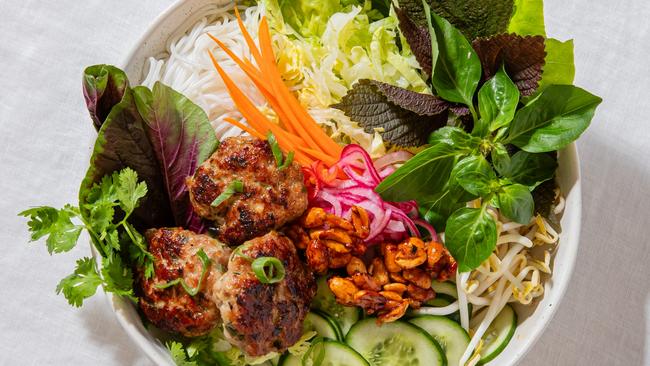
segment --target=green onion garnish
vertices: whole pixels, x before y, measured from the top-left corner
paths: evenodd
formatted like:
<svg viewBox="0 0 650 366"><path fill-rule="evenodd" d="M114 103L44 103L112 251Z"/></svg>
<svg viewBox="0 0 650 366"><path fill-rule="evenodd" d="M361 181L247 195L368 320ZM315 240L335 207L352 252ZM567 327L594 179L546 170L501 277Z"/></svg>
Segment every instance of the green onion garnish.
<svg viewBox="0 0 650 366"><path fill-rule="evenodd" d="M276 138L270 130L267 135L267 140L270 146L277 165L278 167L282 166L283 159L283 155L279 145Z"/></svg>
<svg viewBox="0 0 650 366"><path fill-rule="evenodd" d="M276 138L270 130L267 135L267 140L271 148L274 157L276 162L276 166L281 170L286 168L292 164L294 156L294 151L289 152L286 159L283 158L283 154L278 143Z"/></svg>
<svg viewBox="0 0 650 366"><path fill-rule="evenodd" d="M200 278L196 288L193 288L188 285L183 278L178 278L172 281L162 284L158 284L154 286L159 289L164 289L180 284L184 289L190 296L196 296L200 289L204 280L209 266L211 262L210 258L207 255L202 248L198 250L197 255L202 263L202 269Z"/></svg>
<svg viewBox="0 0 650 366"><path fill-rule="evenodd" d="M279 171L288 167L292 164L294 157L294 152L292 151L290 151L287 156L287 157L283 163L279 168Z"/></svg>
<svg viewBox="0 0 650 366"><path fill-rule="evenodd" d="M225 189L211 204L211 206L216 207L231 197L236 193L243 193L243 183L238 180L233 180Z"/></svg>
<svg viewBox="0 0 650 366"><path fill-rule="evenodd" d="M254 273L260 282L266 284L271 284L279 282L283 280L285 276L285 269L282 263L278 258L272 257L259 257L254 260L251 264L252 269Z"/></svg>

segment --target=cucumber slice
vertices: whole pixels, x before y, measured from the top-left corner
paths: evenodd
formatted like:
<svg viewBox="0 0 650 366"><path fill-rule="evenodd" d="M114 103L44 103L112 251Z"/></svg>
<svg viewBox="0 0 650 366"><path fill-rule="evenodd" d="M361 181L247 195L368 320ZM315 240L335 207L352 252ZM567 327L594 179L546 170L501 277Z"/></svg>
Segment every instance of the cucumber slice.
<svg viewBox="0 0 650 366"><path fill-rule="evenodd" d="M281 356L278 366L302 366L302 360L298 357L291 354L288 352Z"/></svg>
<svg viewBox="0 0 650 366"><path fill-rule="evenodd" d="M345 336L354 323L356 323L361 317L362 309L355 307L350 307L344 306L336 302L336 300L327 283L327 277L323 276L317 280L317 292L311 304L312 309L316 309L328 315L337 323L338 327L341 331L341 339Z"/></svg>
<svg viewBox="0 0 650 366"><path fill-rule="evenodd" d="M335 340L339 340L343 338L340 330L336 322L327 315L316 311L313 311L308 313L303 323L303 332L314 331L320 336L331 339Z"/></svg>
<svg viewBox="0 0 650 366"><path fill-rule="evenodd" d="M484 343L481 352L481 358L479 362L479 365L485 364L498 356L506 347L513 336L517 325L517 316L515 311L510 305L506 305L492 322L488 328L483 338Z"/></svg>
<svg viewBox="0 0 650 366"><path fill-rule="evenodd" d="M429 306L438 307L443 307L448 305L456 301L456 299L448 295L440 294L436 294L436 296L434 299L426 301L425 305Z"/></svg>
<svg viewBox="0 0 650 366"><path fill-rule="evenodd" d="M358 352L368 361L371 366L401 366L405 365L416 366L447 366L447 361L443 351L438 343L421 328L402 321L397 321L383 324L379 326L374 318L369 318L358 322L351 328L346 337L346 343Z"/></svg>
<svg viewBox="0 0 650 366"><path fill-rule="evenodd" d="M313 345L305 356L308 364L316 364L318 360L322 360L318 364L322 366L369 366L368 362L358 353L348 346L340 342L331 340L326 340ZM302 366L302 361L299 357L289 354L285 354L281 360L279 366Z"/></svg>
<svg viewBox="0 0 650 366"><path fill-rule="evenodd" d="M470 337L467 333L459 324L448 318L443 316L427 315L421 315L407 320L411 323L421 328L434 338L438 342L445 352L449 366L457 366L470 341Z"/></svg>
<svg viewBox="0 0 650 366"><path fill-rule="evenodd" d="M458 294L456 284L452 282L446 281L448 282L441 282L434 280L431 287L438 294L442 294L450 296L454 299L458 299Z"/></svg>

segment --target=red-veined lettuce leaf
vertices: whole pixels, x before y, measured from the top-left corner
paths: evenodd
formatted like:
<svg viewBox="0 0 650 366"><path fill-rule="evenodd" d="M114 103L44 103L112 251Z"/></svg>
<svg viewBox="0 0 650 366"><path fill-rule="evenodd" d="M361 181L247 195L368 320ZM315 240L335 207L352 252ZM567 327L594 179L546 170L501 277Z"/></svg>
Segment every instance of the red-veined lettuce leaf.
<svg viewBox="0 0 650 366"><path fill-rule="evenodd" d="M129 86L129 82L125 73L121 70L113 66L107 65L94 65L85 69L83 77L83 91L86 104L95 128L99 130L113 107L121 101L126 90Z"/></svg>
<svg viewBox="0 0 650 366"><path fill-rule="evenodd" d="M162 176L176 224L197 231L202 231L201 219L194 213L190 204L188 191L185 182L186 178L195 172L199 164L205 160L214 152L218 145L218 141L204 111L186 97L169 87L157 82L151 90L141 86L134 88L135 101L139 112L147 127L148 136L160 166Z"/></svg>
<svg viewBox="0 0 650 366"><path fill-rule="evenodd" d="M194 173L196 169L217 147L218 141L204 111L178 92L157 82L152 91L142 86L132 89L128 87L128 80L122 71L111 66L99 65L88 68L84 78L84 93L89 94L91 116L95 115L100 127L88 171L80 189L80 205L84 214L84 206L91 188L105 176L127 167L133 168L148 187L148 193L141 205L134 211L131 220L140 229L167 226L180 226L200 232L204 229L199 217L195 215L190 204L185 179ZM95 112L100 105L105 109L118 94L106 90L118 90L111 87L112 81L119 78L124 80L120 101L112 105L105 118ZM102 99L110 94L111 98Z"/></svg>

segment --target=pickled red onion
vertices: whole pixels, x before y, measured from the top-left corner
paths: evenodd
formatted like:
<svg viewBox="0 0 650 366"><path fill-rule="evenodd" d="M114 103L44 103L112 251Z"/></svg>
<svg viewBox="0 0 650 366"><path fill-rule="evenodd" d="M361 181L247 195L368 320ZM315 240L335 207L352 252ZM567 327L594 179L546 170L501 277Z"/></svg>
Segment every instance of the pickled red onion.
<svg viewBox="0 0 650 366"><path fill-rule="evenodd" d="M393 241L403 240L411 236L420 236L417 226L421 226L430 233L431 237L437 240L437 236L434 229L429 225L418 219L417 205L414 201L400 202L386 202L374 191L375 187L386 177L396 170L396 165L404 162L414 155L408 152L402 151L390 153L373 162L367 152L358 145L350 144L343 149L340 160L333 166L327 169L322 163L317 162L303 169L308 190L310 207L320 207L333 214L350 219L352 206L360 206L368 212L370 219L370 233L365 242L374 243L388 240Z"/></svg>

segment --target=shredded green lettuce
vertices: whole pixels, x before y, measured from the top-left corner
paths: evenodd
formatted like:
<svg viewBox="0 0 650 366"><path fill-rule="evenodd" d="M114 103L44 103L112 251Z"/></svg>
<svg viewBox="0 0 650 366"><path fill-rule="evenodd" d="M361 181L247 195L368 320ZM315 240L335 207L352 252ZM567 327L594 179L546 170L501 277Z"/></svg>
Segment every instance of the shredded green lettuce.
<svg viewBox="0 0 650 366"><path fill-rule="evenodd" d="M377 80L418 92L430 93L419 66L408 45L401 37L398 26L398 21L392 9L386 18L372 6L371 0L300 0L296 1L278 0L261 0L271 25L277 52L276 60L285 81L296 90L299 99L317 121L329 131L332 137L343 143L358 143L376 157L385 154L386 148L379 133L366 133L358 124L330 106L338 102L359 79Z"/></svg>

